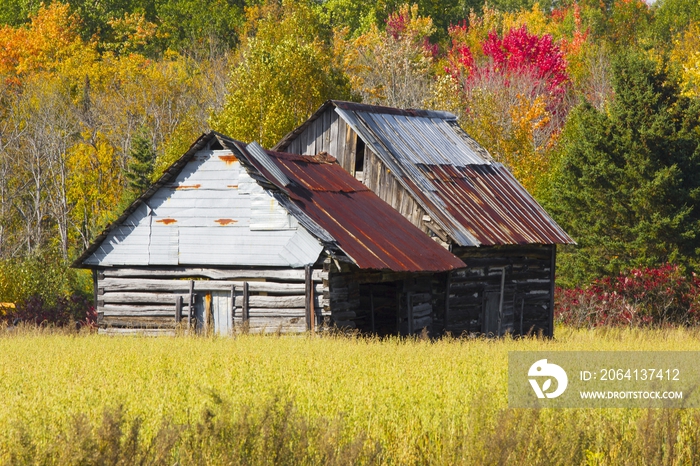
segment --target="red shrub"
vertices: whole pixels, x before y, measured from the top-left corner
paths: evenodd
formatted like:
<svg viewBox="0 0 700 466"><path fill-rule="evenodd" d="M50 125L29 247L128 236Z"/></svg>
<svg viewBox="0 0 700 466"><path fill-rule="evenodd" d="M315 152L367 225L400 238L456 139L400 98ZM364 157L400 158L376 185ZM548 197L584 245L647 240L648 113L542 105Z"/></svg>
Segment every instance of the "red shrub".
<svg viewBox="0 0 700 466"><path fill-rule="evenodd" d="M97 313L89 300L82 296L74 293L71 297L59 297L55 304L47 304L41 296L32 296L23 302L18 304L15 310L4 317L9 323L18 321L40 325L46 323L58 326L64 326L78 323L83 326L95 327L97 317Z"/></svg>
<svg viewBox="0 0 700 466"><path fill-rule="evenodd" d="M597 280L585 288L565 289L557 288L555 295L555 318L559 322L576 327L592 327L606 325L652 326L673 324L686 325L700 324L700 279L694 274L687 276L677 266L668 264L658 268L634 269L617 277L609 277Z"/></svg>

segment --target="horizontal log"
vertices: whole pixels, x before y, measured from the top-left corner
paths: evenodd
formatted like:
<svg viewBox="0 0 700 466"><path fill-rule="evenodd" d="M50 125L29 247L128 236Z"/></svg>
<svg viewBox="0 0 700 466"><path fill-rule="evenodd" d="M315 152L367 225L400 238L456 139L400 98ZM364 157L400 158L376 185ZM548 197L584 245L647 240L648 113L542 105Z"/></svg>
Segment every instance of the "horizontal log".
<svg viewBox="0 0 700 466"><path fill-rule="evenodd" d="M305 317L305 308L295 309L290 309L262 308L258 309L254 308L249 309L250 318L259 317ZM238 308L236 314L240 314L240 310Z"/></svg>
<svg viewBox="0 0 700 466"><path fill-rule="evenodd" d="M106 304L115 303L129 304L134 303L169 304L175 305L176 299L182 297L184 303L188 303L189 295L166 294L148 293L120 293L122 292L114 293L109 292L102 295L100 301L102 301Z"/></svg>
<svg viewBox="0 0 700 466"><path fill-rule="evenodd" d="M134 328L175 328L179 325L172 319L158 319L150 318L128 317L106 317L102 323L102 327Z"/></svg>
<svg viewBox="0 0 700 466"><path fill-rule="evenodd" d="M418 304L415 303L415 302L411 302L413 303L413 313L421 312L427 309L428 310L432 309L432 303L430 302L426 302Z"/></svg>
<svg viewBox="0 0 700 466"><path fill-rule="evenodd" d="M102 335L125 336L175 336L175 330L171 329L141 329L119 328L100 328L97 333Z"/></svg>
<svg viewBox="0 0 700 466"><path fill-rule="evenodd" d="M303 308L305 305L305 296L249 296L249 308L256 308ZM243 296L236 296L236 307L242 307L243 303Z"/></svg>
<svg viewBox="0 0 700 466"><path fill-rule="evenodd" d="M146 278L150 277L175 278L196 277L207 278L217 280L241 280L259 278L284 280L285 281L305 281L305 271L302 269L279 269L275 270L269 269L227 269L193 268L174 267L170 268L148 267L150 268L109 268L102 271L105 278L114 277L119 277L123 278L130 277L141 277ZM313 281L322 281L321 270L315 269L312 274Z"/></svg>
<svg viewBox="0 0 700 466"><path fill-rule="evenodd" d="M105 318L111 316L153 316L172 317L174 320L175 314L175 306L169 306L153 305L145 306L119 305L111 304L113 305L98 306L97 312L102 312ZM186 316L186 311L182 313Z"/></svg>
<svg viewBox="0 0 700 466"><path fill-rule="evenodd" d="M419 306L414 307L413 312L413 316L414 318L423 317L431 314L432 312L432 306L430 303L426 303Z"/></svg>
<svg viewBox="0 0 700 466"><path fill-rule="evenodd" d="M415 293L411 295L411 299L414 305L417 304L423 303L430 302L431 298L431 294L429 293Z"/></svg>
<svg viewBox="0 0 700 466"><path fill-rule="evenodd" d="M106 278L99 281L98 287L106 292L123 291L169 291L173 292L180 291L189 292L189 280L167 280L136 278ZM250 292L262 292L278 294L305 294L305 283L284 283L264 281L249 281L249 288ZM195 291L229 291L233 285L238 289L243 287L243 281L212 280L194 280ZM321 283L315 283L315 293L319 295L322 291Z"/></svg>
<svg viewBox="0 0 700 466"><path fill-rule="evenodd" d="M425 317L419 318L418 319L414 319L413 328L417 330L419 330L432 324L432 319L429 315Z"/></svg>

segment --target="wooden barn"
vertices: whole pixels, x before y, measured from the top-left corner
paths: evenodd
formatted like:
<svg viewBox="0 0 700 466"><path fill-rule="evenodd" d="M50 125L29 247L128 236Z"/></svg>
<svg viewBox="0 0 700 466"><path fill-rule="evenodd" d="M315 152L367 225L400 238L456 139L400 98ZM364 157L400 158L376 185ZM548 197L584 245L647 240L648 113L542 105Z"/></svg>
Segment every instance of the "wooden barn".
<svg viewBox="0 0 700 466"><path fill-rule="evenodd" d="M335 157L341 166L399 212L415 226L444 246L466 263L466 267L434 277L432 297L432 331L439 334L445 330L458 335L464 332L492 334L541 332L551 336L553 331L554 282L557 244L572 244L573 240L563 231L502 164L494 162L490 154L460 128L454 115L446 112L389 108L337 101L327 101L309 120L286 136L274 149L286 152L310 155L325 152Z"/></svg>
<svg viewBox="0 0 700 466"><path fill-rule="evenodd" d="M73 266L93 269L100 333L173 333L177 327L190 331L227 334L238 328L253 331L307 331L332 326L359 328L376 334L413 333L432 327L436 314L433 306L435 285L445 279L447 272L465 267L464 263L421 231L344 170L328 154L315 154L311 157L266 151L255 143L247 145L213 132L201 136L165 174L94 241Z"/></svg>

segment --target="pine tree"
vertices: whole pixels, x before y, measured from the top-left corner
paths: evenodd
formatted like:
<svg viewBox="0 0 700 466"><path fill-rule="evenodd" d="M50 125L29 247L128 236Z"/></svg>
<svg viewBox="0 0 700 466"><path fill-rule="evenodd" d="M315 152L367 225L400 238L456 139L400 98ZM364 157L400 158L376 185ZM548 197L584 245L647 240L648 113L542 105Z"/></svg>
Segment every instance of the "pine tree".
<svg viewBox="0 0 700 466"><path fill-rule="evenodd" d="M638 54L631 52L617 57L613 64L614 99L604 111L599 111L585 102L572 112L562 135L561 158L553 180L548 206L559 223L574 237L578 245L560 256L560 276L569 284L585 282L596 276L613 274L633 266L648 266L671 261L693 266L698 260L697 240L700 236L700 109L698 103L681 96L678 86L652 62Z"/></svg>
<svg viewBox="0 0 700 466"><path fill-rule="evenodd" d="M126 170L124 174L127 182L127 186L123 198L127 198L131 201L140 195L150 186L156 158L156 154L151 141L147 136L146 131L142 129L133 138L129 155L130 159Z"/></svg>

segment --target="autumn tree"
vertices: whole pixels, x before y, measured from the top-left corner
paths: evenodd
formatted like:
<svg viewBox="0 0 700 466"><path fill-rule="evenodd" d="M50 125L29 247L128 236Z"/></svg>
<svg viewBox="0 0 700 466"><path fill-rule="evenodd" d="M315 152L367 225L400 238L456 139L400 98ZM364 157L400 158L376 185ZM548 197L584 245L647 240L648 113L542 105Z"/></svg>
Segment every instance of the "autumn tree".
<svg viewBox="0 0 700 466"><path fill-rule="evenodd" d="M347 99L349 95L346 80L334 60L330 44L330 32L323 29L314 10L307 3L285 0L280 4L273 1L248 9L244 36L233 62L228 90L223 109L212 116L212 127L232 137L248 142L255 140L270 148L286 133L302 123L326 100L332 98Z"/></svg>
<svg viewBox="0 0 700 466"><path fill-rule="evenodd" d="M336 47L342 51L344 68L350 77L353 91L361 96L363 102L373 104L404 108L421 108L429 96L433 58L437 51L437 46L430 45L429 38L434 29L431 18L419 16L417 4L410 7L406 4L388 17L385 30L380 30L376 25L372 25L369 31L354 39L338 38Z"/></svg>
<svg viewBox="0 0 700 466"><path fill-rule="evenodd" d="M571 115L562 136L561 160L556 170L548 205L558 221L577 241L578 246L561 256L561 274L569 283L584 282L599 275L612 275L628 267L657 265L668 261L689 264L698 264L697 240L700 234L700 104L681 95L679 87L653 62L638 53L627 52L617 57L613 63L614 98L603 112L586 103L581 104Z"/></svg>
<svg viewBox="0 0 700 466"><path fill-rule="evenodd" d="M549 169L550 153L568 111L567 96L570 81L563 53L550 35L546 34L540 36L530 33L525 25L511 29L500 35L492 29L473 52L474 37L465 23L451 29L452 43L446 68L456 95L464 107L461 112L462 124L467 132L489 150L496 159L506 164L526 187L537 194Z"/></svg>

